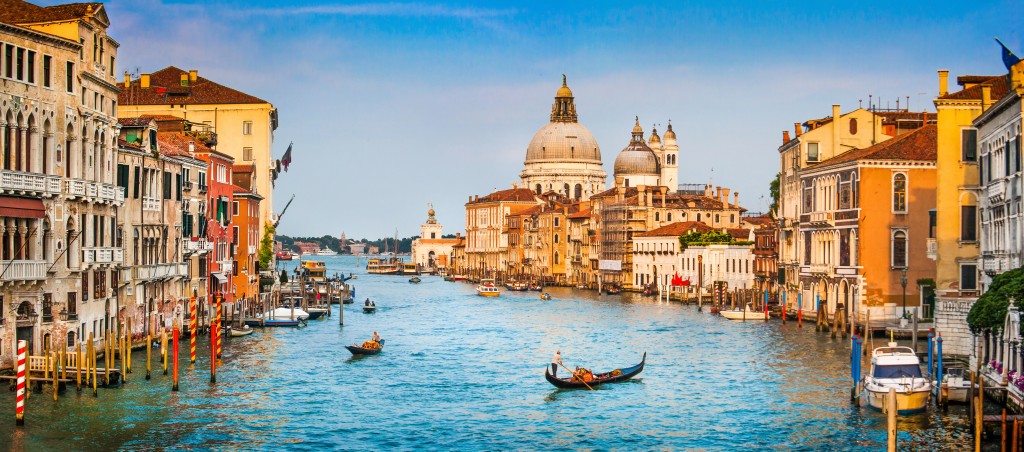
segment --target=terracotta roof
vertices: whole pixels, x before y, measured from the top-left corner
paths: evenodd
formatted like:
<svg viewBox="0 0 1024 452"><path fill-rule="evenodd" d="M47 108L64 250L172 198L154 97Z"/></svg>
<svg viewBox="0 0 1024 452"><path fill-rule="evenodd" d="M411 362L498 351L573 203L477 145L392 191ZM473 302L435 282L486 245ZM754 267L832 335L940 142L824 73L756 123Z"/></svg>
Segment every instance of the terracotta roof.
<svg viewBox="0 0 1024 452"><path fill-rule="evenodd" d="M151 118L157 121L184 121L184 118L172 115L160 114L158 115L141 115L141 117L146 117Z"/></svg>
<svg viewBox="0 0 1024 452"><path fill-rule="evenodd" d="M255 163L251 164L236 164L232 166L232 171L236 173L250 173L255 171Z"/></svg>
<svg viewBox="0 0 1024 452"><path fill-rule="evenodd" d="M237 185L232 185L231 188L233 189L234 193L251 193L250 191Z"/></svg>
<svg viewBox="0 0 1024 452"><path fill-rule="evenodd" d="M937 159L937 128L935 124L930 124L902 135L867 148L849 151L845 153L809 167L811 169L864 159L877 160L900 160L933 161Z"/></svg>
<svg viewBox="0 0 1024 452"><path fill-rule="evenodd" d="M102 3L76 3L43 7L20 0L0 0L0 21L15 24L20 24L59 21L85 17L90 10L94 13L103 7Z"/></svg>
<svg viewBox="0 0 1024 452"><path fill-rule="evenodd" d="M614 196L616 192L616 188L614 187L599 193L592 195L591 198L598 198L603 197ZM638 191L636 187L626 187L625 196L627 197L636 195Z"/></svg>
<svg viewBox="0 0 1024 452"><path fill-rule="evenodd" d="M118 118L118 122L121 126L126 127L143 127L148 126L154 122L153 118L144 116L135 118L127 117Z"/></svg>
<svg viewBox="0 0 1024 452"><path fill-rule="evenodd" d="M567 218L572 219L587 218L591 216L592 210L591 208L587 208L579 211L575 213L568 215Z"/></svg>
<svg viewBox="0 0 1024 452"><path fill-rule="evenodd" d="M139 79L132 80L130 86L120 91L118 97L119 105L160 105L201 104L239 104L270 103L259 98L219 84L199 76L195 82L191 82L189 87L181 87L181 74L188 74L188 72L172 66L150 74L150 88L142 88ZM156 88L162 88L167 91L159 94Z"/></svg>
<svg viewBox="0 0 1024 452"><path fill-rule="evenodd" d="M498 202L502 201L511 202L523 202L527 201L531 202L535 202L536 200L534 193L532 190L524 188L513 188L515 189L500 190L466 203L468 204L473 204L491 202Z"/></svg>
<svg viewBox="0 0 1024 452"><path fill-rule="evenodd" d="M750 229L742 228L727 228L726 231L728 233L736 240L749 240Z"/></svg>
<svg viewBox="0 0 1024 452"><path fill-rule="evenodd" d="M990 75L960 75L956 79L957 84L961 86L965 86L969 84L974 84L983 83L992 78L997 77Z"/></svg>
<svg viewBox="0 0 1024 452"><path fill-rule="evenodd" d="M960 100L980 100L982 96L982 91L981 84L983 83L991 86L990 96L993 102L1005 96L1009 89L1009 85L1006 76L996 76L990 77L982 81L973 81L983 78L983 76L962 76L958 78L958 82L962 79L971 77L972 83L978 83L968 88L939 97L939 99Z"/></svg>
<svg viewBox="0 0 1024 452"><path fill-rule="evenodd" d="M192 138L180 133L172 132L162 132L157 134L157 138L160 148L162 154L173 156L191 156L188 151L190 142L195 143L194 148L195 152L210 152L209 148Z"/></svg>
<svg viewBox="0 0 1024 452"><path fill-rule="evenodd" d="M873 112L878 116L882 118L882 123L883 125L896 123L898 121L903 121L912 120L921 121L924 117L929 121L933 121L937 120L937 113L918 112L900 111L895 112Z"/></svg>
<svg viewBox="0 0 1024 452"><path fill-rule="evenodd" d="M760 225L769 224L773 223L774 221L771 217L766 214L761 216L753 217L742 217L741 220L748 223L756 225Z"/></svg>
<svg viewBox="0 0 1024 452"><path fill-rule="evenodd" d="M663 226L653 230L635 235L635 237L651 237L678 236L692 232L706 233L714 229L702 222L687 221L685 222L678 222Z"/></svg>

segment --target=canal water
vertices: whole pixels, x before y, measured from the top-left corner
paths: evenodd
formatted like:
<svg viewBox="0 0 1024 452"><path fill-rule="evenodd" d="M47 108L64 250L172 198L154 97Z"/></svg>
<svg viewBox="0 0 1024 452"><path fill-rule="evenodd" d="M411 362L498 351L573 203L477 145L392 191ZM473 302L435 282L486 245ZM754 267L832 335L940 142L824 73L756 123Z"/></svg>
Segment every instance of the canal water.
<svg viewBox="0 0 1024 452"><path fill-rule="evenodd" d="M326 257L329 273L354 271L357 304L345 306L344 326L339 326L337 314L301 329L266 329L243 338L227 338L216 384L210 384L207 341L200 339L199 362L191 371L183 351L180 392L170 392L170 378L155 369L151 381L145 381L145 353L136 352L128 384L118 389L101 389L98 399L70 388L56 403L49 394L34 394L29 401L25 428L14 427L14 392L0 391L0 442L15 450L276 449L517 449L880 450L886 443L884 414L849 404L849 341L814 332L813 326L798 329L796 323L732 322L687 306L629 295L613 296L550 287L551 301L540 300L537 292L504 292L500 298L476 297L472 284L447 282L429 275L419 284L409 284L406 277L366 275L353 257ZM947 415L936 409L900 420L900 450L966 450L972 445L963 408L952 407ZM542 375L555 350L561 350L565 364L603 371L635 364L647 353L646 369L633 381L586 390L557 390ZM342 346L367 340L375 330L387 341L382 355L354 358ZM368 296L377 302L377 313L363 314L359 302Z"/></svg>

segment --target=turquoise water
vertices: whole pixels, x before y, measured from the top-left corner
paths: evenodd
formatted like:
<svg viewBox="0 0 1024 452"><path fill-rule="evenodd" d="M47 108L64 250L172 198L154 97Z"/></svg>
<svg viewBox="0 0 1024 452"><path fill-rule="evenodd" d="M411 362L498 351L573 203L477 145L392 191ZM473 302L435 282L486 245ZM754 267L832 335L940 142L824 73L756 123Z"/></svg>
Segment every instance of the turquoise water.
<svg viewBox="0 0 1024 452"><path fill-rule="evenodd" d="M311 322L307 329L262 329L245 338L227 339L216 384L210 384L207 341L201 337L197 367L189 371L185 352L179 393L170 392L170 379L158 371L146 382L143 353L136 352L128 385L100 391L99 398L70 389L56 402L47 394L34 394L29 401L25 428L14 427L14 392L0 391L0 405L9 407L7 421L0 421L0 442L20 450L201 449L489 449L877 450L885 447L885 415L849 404L849 342L788 323L732 322L683 306L630 295L606 296L551 287L552 301L542 301L536 292L504 293L498 298L476 297L472 284L451 283L429 276L416 286L403 277L364 275L352 257L324 257L330 273L355 271L356 299L374 298L378 312L365 315L358 304L345 306L344 326L338 326L338 316ZM963 408L953 407L947 415L937 410L901 419L901 449L964 450L971 444ZM567 364L605 370L636 364L646 350L648 367L635 380L588 390L557 390L543 379L544 368L557 348ZM354 358L342 347L368 339L375 330L388 341L382 355Z"/></svg>

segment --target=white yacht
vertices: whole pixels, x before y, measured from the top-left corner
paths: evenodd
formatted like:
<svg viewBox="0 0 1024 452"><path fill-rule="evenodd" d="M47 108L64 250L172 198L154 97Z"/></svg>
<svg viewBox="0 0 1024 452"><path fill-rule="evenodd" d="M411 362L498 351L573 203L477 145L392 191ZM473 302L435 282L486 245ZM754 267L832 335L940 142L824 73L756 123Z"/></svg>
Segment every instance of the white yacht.
<svg viewBox="0 0 1024 452"><path fill-rule="evenodd" d="M884 410L890 388L896 388L897 414L907 414L924 410L927 406L931 396L932 384L928 379L922 376L919 359L915 352L909 347L899 346L894 342L889 342L887 347L880 347L875 349L872 354L870 374L864 377L864 388L869 406Z"/></svg>
<svg viewBox="0 0 1024 452"><path fill-rule="evenodd" d="M338 252L330 249L329 247L325 247L325 248L318 250L315 254L319 256L334 256L338 255Z"/></svg>

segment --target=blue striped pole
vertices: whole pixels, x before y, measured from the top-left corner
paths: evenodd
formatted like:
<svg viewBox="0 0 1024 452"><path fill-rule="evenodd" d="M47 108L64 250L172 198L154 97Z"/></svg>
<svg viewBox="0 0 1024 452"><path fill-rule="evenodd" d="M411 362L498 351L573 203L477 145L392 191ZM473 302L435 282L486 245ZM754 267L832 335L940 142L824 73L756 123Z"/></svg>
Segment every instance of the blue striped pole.
<svg viewBox="0 0 1024 452"><path fill-rule="evenodd" d="M940 385L942 381L943 376L942 351L942 346L943 340L940 332L936 338L937 350L937 359L936 378Z"/></svg>

